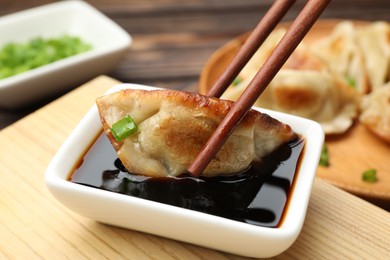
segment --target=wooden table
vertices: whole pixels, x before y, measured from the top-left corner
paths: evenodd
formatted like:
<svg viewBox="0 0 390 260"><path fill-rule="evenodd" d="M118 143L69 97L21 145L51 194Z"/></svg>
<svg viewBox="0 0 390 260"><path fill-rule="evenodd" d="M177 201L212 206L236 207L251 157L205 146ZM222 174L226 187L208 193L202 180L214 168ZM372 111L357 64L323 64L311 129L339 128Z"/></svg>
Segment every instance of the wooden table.
<svg viewBox="0 0 390 260"><path fill-rule="evenodd" d="M67 137L94 102L95 98L118 82L110 78L102 76L88 83L10 126L0 132L0 172L2 179L0 183L0 241L0 257L15 259L39 258L58 259L66 258L73 259L89 258L94 259L106 258L115 259L123 258L136 259L150 258L157 259L242 259L239 257L188 244L134 231L108 226L80 216L70 211L53 198L45 186L43 175L50 160ZM340 258L390 259L388 244L390 233L390 213L317 179L314 186L305 223L302 232L293 246L277 258L284 259L288 257L297 259Z"/></svg>
<svg viewBox="0 0 390 260"><path fill-rule="evenodd" d="M100 77L45 106L50 100L45 100L33 106L16 111L0 110L0 128L7 127L0 131L0 172L2 179L0 186L0 240L0 258L22 259L29 258L87 258L96 259L105 258L116 259L120 258L141 259L147 258L206 259L240 259L240 257L129 230L107 226L79 216L60 205L49 193L43 181L43 174L50 160L77 123L94 102L95 98L117 82L110 78ZM247 0L243 1L229 0L148 1L126 0L92 0L88 1L132 34L134 41L132 48L120 64L107 74L120 81L146 84L155 86L196 91L198 78L203 65L213 51L232 38L252 28L272 1ZM306 220L301 235L291 248L277 258L347 258L390 259L388 244L390 236L390 213L317 179L315 182ZM338 0L331 3L323 18L362 19L368 20L389 19L390 5L388 0L369 1L365 0L355 1L352 6L349 0ZM0 15L51 2L47 0L22 1L6 0L1 2ZM299 1L284 20L292 20L306 1Z"/></svg>

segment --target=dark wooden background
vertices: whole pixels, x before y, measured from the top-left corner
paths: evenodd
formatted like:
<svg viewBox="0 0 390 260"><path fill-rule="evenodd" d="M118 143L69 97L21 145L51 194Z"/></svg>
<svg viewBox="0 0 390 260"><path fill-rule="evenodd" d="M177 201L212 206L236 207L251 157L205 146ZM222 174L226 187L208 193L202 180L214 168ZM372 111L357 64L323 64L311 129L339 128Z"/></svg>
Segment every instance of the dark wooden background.
<svg viewBox="0 0 390 260"><path fill-rule="evenodd" d="M212 53L222 45L234 37L252 29L258 22L273 1L269 0L187 0L183 1L175 0L89 0L88 2L116 22L132 35L134 41L131 48L118 66L106 74L123 82L131 82L169 88L196 90L196 84L203 66ZM383 20L390 21L390 0L333 0L321 18L357 19L362 20ZM0 15L3 15L56 1L44 0L0 0ZM0 129L8 125L44 105L52 100L46 100L36 105L15 111L8 111L0 108ZM294 19L306 1L298 1L283 20L290 21Z"/></svg>

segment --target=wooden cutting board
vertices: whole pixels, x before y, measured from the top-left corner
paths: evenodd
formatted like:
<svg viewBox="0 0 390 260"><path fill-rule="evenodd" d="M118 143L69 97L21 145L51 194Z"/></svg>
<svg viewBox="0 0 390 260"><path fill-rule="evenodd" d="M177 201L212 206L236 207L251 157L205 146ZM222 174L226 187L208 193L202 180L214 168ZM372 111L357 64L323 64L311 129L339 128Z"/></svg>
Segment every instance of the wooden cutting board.
<svg viewBox="0 0 390 260"><path fill-rule="evenodd" d="M354 194L360 196L385 208L390 209L390 144L386 143L370 132L362 125L356 122L350 130L343 134L335 136L327 136L326 139L330 156L330 167L319 167L317 173L318 177ZM206 64L201 74L199 87L200 93L206 93L208 89L226 67L245 40L249 34L244 34L229 42L216 51L210 58ZM306 37L304 41L309 44L328 34L340 20L319 20ZM377 170L378 181L375 183L369 183L362 181L362 174L364 171L372 168ZM358 27L368 23L364 21L353 21ZM287 27L288 23L280 25Z"/></svg>

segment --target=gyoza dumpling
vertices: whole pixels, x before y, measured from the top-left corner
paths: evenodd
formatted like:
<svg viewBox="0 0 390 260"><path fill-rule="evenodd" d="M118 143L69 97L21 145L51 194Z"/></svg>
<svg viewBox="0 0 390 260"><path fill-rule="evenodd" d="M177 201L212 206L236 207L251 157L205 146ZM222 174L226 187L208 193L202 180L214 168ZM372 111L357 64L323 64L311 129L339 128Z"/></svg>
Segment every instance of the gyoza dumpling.
<svg viewBox="0 0 390 260"><path fill-rule="evenodd" d="M249 61L240 72L239 77L243 80L251 78L255 75L271 54L286 32L287 30L284 28L278 28L271 33ZM300 43L296 50L293 53L282 68L283 69L306 70L322 70L328 68L318 58L309 53L307 47L304 43Z"/></svg>
<svg viewBox="0 0 390 260"><path fill-rule="evenodd" d="M361 51L356 42L356 36L357 32L353 23L349 21L345 21L336 25L330 35L316 42L311 45L311 51L317 56L324 60L328 66L330 71L344 77L347 83L354 87L358 92L364 94L369 92L369 79L365 69L363 56Z"/></svg>
<svg viewBox="0 0 390 260"><path fill-rule="evenodd" d="M356 91L347 85L346 81L338 76L327 71L326 66L302 46L297 49L271 82L254 105L257 106L296 115L314 120L320 123L323 129L326 134L336 134L344 132L352 125L353 121L357 116L358 110L359 97ZM236 86L230 86L221 97L225 99L236 101L251 81L254 75L246 78Z"/></svg>
<svg viewBox="0 0 390 260"><path fill-rule="evenodd" d="M252 80L253 78L265 61L267 59L278 42L274 38L278 39L282 37L281 32L279 29L276 33L276 36L273 32L269 37L273 38L267 42L266 46L260 48L253 57L246 67L239 73L238 78L240 79L237 83L233 84L226 90L222 96L223 99L226 99L236 101ZM301 73L298 71L322 71L327 70L327 66L320 60L315 56L311 55L311 54L302 42L289 58L283 66L276 76L286 70L293 71L297 71L298 76ZM294 77L293 73L288 75ZM266 106L266 107L270 107L270 104Z"/></svg>
<svg viewBox="0 0 390 260"><path fill-rule="evenodd" d="M326 72L312 71L304 71L282 70L271 82L261 97L257 101L255 105L296 115L314 120L320 123L323 129L326 134L336 134L345 132L352 124L358 113L358 104L359 98L356 92L347 85L343 80L332 75Z"/></svg>
<svg viewBox="0 0 390 260"><path fill-rule="evenodd" d="M104 96L97 99L97 104L103 127L123 164L131 173L154 176L176 176L185 172L221 121L231 108L233 102L203 96L198 94L169 90L156 90L152 91L140 90L125 90ZM262 113L251 110L240 123L218 153L205 170L202 175L207 176L236 173L244 170L255 160L259 160L277 148L282 144L296 137L294 133L290 127ZM129 114L139 126L137 132L121 141L116 141L111 132L112 124Z"/></svg>
<svg viewBox="0 0 390 260"><path fill-rule="evenodd" d="M376 89L364 98L361 105L362 112L359 118L360 122L364 125L374 133L385 140L390 143L390 83L386 83L388 84Z"/></svg>
<svg viewBox="0 0 390 260"><path fill-rule="evenodd" d="M369 25L359 29L357 36L357 40L363 54L366 68L368 73L371 85L371 90L375 90L376 88L380 87L384 84L389 80L390 66L390 25L385 22L376 22Z"/></svg>
<svg viewBox="0 0 390 260"><path fill-rule="evenodd" d="M305 117L319 122L326 134L335 134L345 132L352 124L358 113L358 96L356 91L348 86L345 79L340 76L330 72L328 66L324 60L314 55L310 49L303 43L301 43L287 61L255 104L257 106ZM225 99L236 101L248 85L254 76L275 47L279 40L283 35L284 30L276 30L269 37L265 43L265 47L258 50L250 62L250 66L244 67L238 77L242 80L237 84L232 84L221 97Z"/></svg>

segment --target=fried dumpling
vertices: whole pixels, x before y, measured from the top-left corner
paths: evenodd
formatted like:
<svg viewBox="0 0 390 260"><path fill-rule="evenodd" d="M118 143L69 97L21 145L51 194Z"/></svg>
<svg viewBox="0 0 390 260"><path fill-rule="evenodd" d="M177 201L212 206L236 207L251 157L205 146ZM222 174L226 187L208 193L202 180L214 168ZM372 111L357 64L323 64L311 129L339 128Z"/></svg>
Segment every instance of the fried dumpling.
<svg viewBox="0 0 390 260"><path fill-rule="evenodd" d="M271 33L242 70L240 73L239 77L243 79L252 78L258 71L272 53L286 32L287 30L284 28L278 28ZM300 43L297 48L289 58L285 64L281 69L306 70L322 70L328 68L321 61L321 60L314 56L310 54L307 47L304 43Z"/></svg>
<svg viewBox="0 0 390 260"><path fill-rule="evenodd" d="M362 112L359 118L360 122L378 136L390 143L390 83L386 83L388 84L374 90L362 100L361 108Z"/></svg>
<svg viewBox="0 0 390 260"><path fill-rule="evenodd" d="M359 96L356 91L348 86L343 79L339 78L324 71L294 70L281 70L275 77L254 105L260 107L292 114L311 119L320 123L323 129L326 134L336 134L345 132L352 124L358 113ZM225 92L222 98L236 101L246 87L250 80L247 80Z"/></svg>
<svg viewBox="0 0 390 260"><path fill-rule="evenodd" d="M214 98L209 98L198 94L169 90L132 90L128 89L98 98L96 102L104 129L124 166L132 173L151 176L176 176L185 172L221 121L231 108L233 102ZM244 170L254 161L259 160L276 149L282 144L296 137L296 135L289 126L255 110L251 110L240 123L205 170L202 175L211 176L236 173ZM129 114L139 126L137 132L118 142L113 136L111 131L112 125Z"/></svg>
<svg viewBox="0 0 390 260"><path fill-rule="evenodd" d="M255 104L257 106L300 116L314 120L320 123L323 129L326 134L336 134L344 132L350 127L357 116L358 110L359 95L355 90L348 86L347 81L341 76L334 73L330 72L327 64L324 60L313 54L311 50L302 42L283 66ZM282 31L277 31L276 35L270 34L271 40L267 41L265 49L260 48L253 58L258 58L258 63L251 61L252 69L248 71L245 67L239 76L243 80L237 84L232 84L221 97L224 99L236 101L245 89L271 52L277 43L275 39L282 38ZM256 70L254 67L255 63L257 66Z"/></svg>
<svg viewBox="0 0 390 260"><path fill-rule="evenodd" d="M369 79L365 69L364 61L362 53L356 42L356 37L357 31L354 25L351 21L344 21L346 22L341 22L335 26L330 35L318 41L311 45L311 51L317 56L324 60L328 66L330 71L339 75L345 78L346 82L356 89L360 93L364 94L369 92Z"/></svg>
<svg viewBox="0 0 390 260"><path fill-rule="evenodd" d="M330 134L335 134L345 132L352 124L358 113L358 97L353 89L346 85L344 81L333 76L325 72L311 71L298 71L284 70L271 82L267 93L259 99L257 105L262 106L263 101L265 105L272 100L272 104L271 109L289 113L314 120L320 123L325 133Z"/></svg>
<svg viewBox="0 0 390 260"><path fill-rule="evenodd" d="M360 47L364 57L365 62L365 66L368 74L371 86L371 90L375 90L376 88L380 87L384 84L389 80L390 64L390 25L385 22L376 22L359 29L357 36L357 41Z"/></svg>

